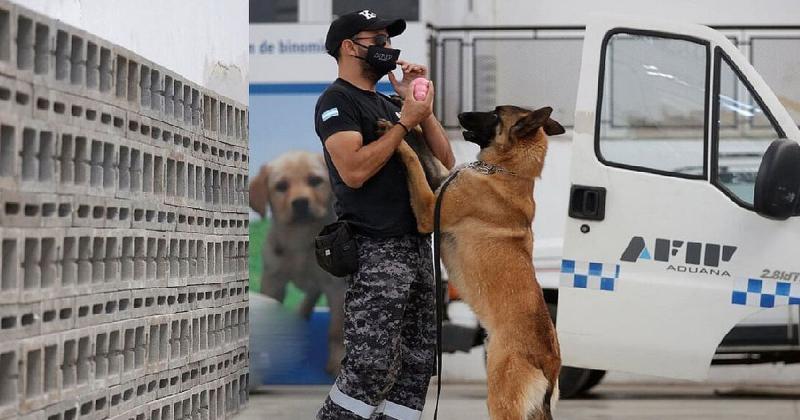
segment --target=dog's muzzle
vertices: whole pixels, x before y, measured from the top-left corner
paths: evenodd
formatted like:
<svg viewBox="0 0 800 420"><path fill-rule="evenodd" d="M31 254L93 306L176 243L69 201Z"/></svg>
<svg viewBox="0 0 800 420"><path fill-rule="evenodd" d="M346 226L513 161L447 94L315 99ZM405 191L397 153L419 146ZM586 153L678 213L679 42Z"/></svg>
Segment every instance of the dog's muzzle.
<svg viewBox="0 0 800 420"><path fill-rule="evenodd" d="M495 130L499 122L499 116L494 112L463 112L458 114L459 123L467 130L462 133L465 140L476 144L482 149L488 147L495 134Z"/></svg>
<svg viewBox="0 0 800 420"><path fill-rule="evenodd" d="M482 149L488 147L491 139L476 132L472 131L463 131L463 136L466 141L474 143L478 145Z"/></svg>
<svg viewBox="0 0 800 420"><path fill-rule="evenodd" d="M292 201L292 222L299 223L305 222L314 219L310 209L310 203L308 198L299 198Z"/></svg>

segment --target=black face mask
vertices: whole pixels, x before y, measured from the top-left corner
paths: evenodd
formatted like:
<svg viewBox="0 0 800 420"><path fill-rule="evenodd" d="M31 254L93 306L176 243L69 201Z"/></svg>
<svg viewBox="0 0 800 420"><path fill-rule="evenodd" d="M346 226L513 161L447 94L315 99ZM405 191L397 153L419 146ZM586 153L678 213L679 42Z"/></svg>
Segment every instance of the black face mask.
<svg viewBox="0 0 800 420"><path fill-rule="evenodd" d="M354 41L355 44L368 49L367 51L366 57L356 56L358 58L366 61L375 72L377 76L382 77L396 68L396 63L400 54L400 49L393 49L375 45L366 46Z"/></svg>

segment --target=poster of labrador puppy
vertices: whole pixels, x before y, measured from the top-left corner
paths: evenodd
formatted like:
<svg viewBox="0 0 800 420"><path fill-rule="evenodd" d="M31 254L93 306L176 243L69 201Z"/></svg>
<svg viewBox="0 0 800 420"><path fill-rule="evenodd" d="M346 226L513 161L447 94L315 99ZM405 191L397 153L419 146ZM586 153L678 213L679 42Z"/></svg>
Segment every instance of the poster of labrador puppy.
<svg viewBox="0 0 800 420"><path fill-rule="evenodd" d="M345 285L344 279L335 277L322 270L317 264L314 251L314 238L324 226L335 219L332 202L333 196L324 159L321 154L303 151L292 151L282 155L260 168L260 172L250 183L250 205L264 219L269 208L270 227L262 249L262 260L261 293L283 303L287 296L287 287L290 282L303 292L304 296L298 308L299 316L309 319L320 296L325 295L330 309L330 321L328 329L328 358L325 371L334 376L338 373L344 352L343 337L343 305Z"/></svg>

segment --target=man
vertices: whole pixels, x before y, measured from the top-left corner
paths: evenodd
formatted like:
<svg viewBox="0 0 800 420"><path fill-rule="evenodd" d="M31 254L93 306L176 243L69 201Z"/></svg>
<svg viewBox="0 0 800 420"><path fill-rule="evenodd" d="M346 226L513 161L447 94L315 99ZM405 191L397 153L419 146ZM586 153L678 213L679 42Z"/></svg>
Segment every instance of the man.
<svg viewBox="0 0 800 420"><path fill-rule="evenodd" d="M454 157L444 130L432 114L433 86L429 84L427 97L422 101L415 100L409 86L414 78L427 76L427 70L422 66L398 60L399 50L391 49L391 38L402 33L407 25L404 20L383 20L367 9L343 15L331 23L326 40L326 49L337 61L339 78L320 96L315 109L315 129L324 146L324 154L336 199L336 212L340 220L347 220L355 231L359 250L359 270L347 278L344 331L345 352L341 372L318 414L317 419L420 419L435 361L435 313L430 238L416 233L416 222L411 208L404 167L394 152L409 129L420 125L431 151L448 169L454 165ZM401 108L375 91L376 83L387 73L396 93L404 100ZM379 137L374 123L380 118L395 122L395 127ZM390 71L399 63L404 73L399 81Z"/></svg>

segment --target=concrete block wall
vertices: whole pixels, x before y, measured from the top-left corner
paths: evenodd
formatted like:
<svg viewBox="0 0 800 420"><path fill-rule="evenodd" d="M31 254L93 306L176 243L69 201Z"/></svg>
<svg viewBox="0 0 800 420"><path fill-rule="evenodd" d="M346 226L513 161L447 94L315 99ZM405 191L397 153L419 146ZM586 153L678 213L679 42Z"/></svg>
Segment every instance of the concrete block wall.
<svg viewBox="0 0 800 420"><path fill-rule="evenodd" d="M247 401L249 347L248 268L248 110L245 106L206 89L119 46L10 2L0 0L0 419L21 418L48 420L101 419L107 418L139 420L224 419L236 413Z"/></svg>

